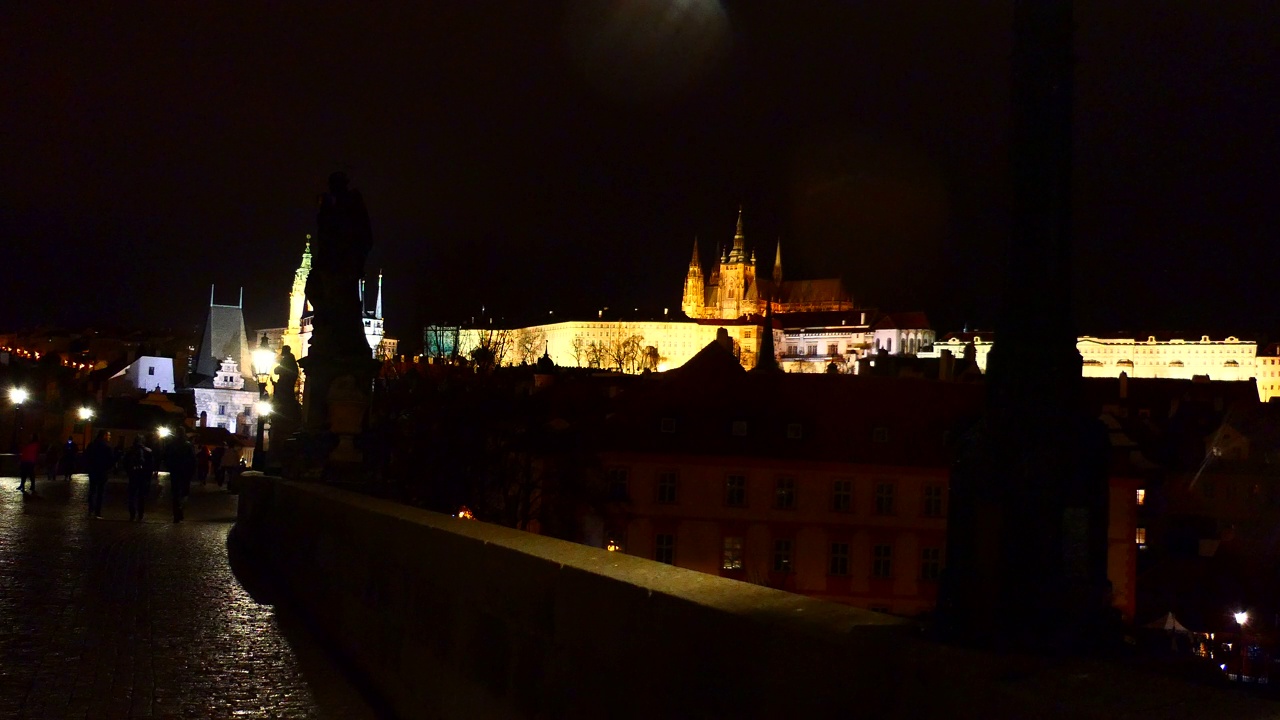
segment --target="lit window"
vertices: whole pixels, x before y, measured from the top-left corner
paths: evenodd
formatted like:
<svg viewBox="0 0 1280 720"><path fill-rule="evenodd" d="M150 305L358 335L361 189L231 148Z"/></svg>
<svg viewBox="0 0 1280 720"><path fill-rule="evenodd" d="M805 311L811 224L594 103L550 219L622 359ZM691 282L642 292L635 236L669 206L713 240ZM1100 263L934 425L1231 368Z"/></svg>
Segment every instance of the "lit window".
<svg viewBox="0 0 1280 720"><path fill-rule="evenodd" d="M743 567L743 538L739 537L725 537L723 543L723 550L722 569L727 570L741 570Z"/></svg>
<svg viewBox="0 0 1280 720"><path fill-rule="evenodd" d="M733 507L746 507L746 477L743 475L729 475L726 480L726 505Z"/></svg>
<svg viewBox="0 0 1280 720"><path fill-rule="evenodd" d="M672 471L666 471L659 474L657 488L656 501L660 504L673 504L677 502L677 491L678 477L676 472Z"/></svg>
<svg viewBox="0 0 1280 720"><path fill-rule="evenodd" d="M921 555L921 579L928 581L935 581L939 579L941 568L941 548L923 548Z"/></svg>
<svg viewBox="0 0 1280 720"><path fill-rule="evenodd" d="M796 498L796 486L795 479L790 477L777 478L776 484L775 505L778 509L794 509Z"/></svg>
<svg viewBox="0 0 1280 720"><path fill-rule="evenodd" d="M1145 489L1141 488L1136 490L1136 504L1140 506L1144 505L1145 501Z"/></svg>
<svg viewBox="0 0 1280 720"><path fill-rule="evenodd" d="M884 544L873 546L873 577L880 579L886 579L892 577L892 549L890 545Z"/></svg>
<svg viewBox="0 0 1280 720"><path fill-rule="evenodd" d="M774 558L773 569L775 572L788 573L792 571L792 540L776 540L774 544Z"/></svg>
<svg viewBox="0 0 1280 720"><path fill-rule="evenodd" d="M829 574L839 576L843 576L848 575L849 569L849 543L831 543L829 570Z"/></svg>
<svg viewBox="0 0 1280 720"><path fill-rule="evenodd" d="M894 514L894 487L892 483L887 482L877 483L875 494L875 514L881 516L888 516Z"/></svg>
<svg viewBox="0 0 1280 720"><path fill-rule="evenodd" d="M668 564L674 564L674 557L675 539L673 534L666 534L660 533L655 536L655 553L654 558L656 561Z"/></svg>
<svg viewBox="0 0 1280 720"><path fill-rule="evenodd" d="M1136 543L1141 546L1145 546L1147 542L1147 537L1146 528L1142 527L1138 527L1136 530L1136 535L1135 539Z"/></svg>
<svg viewBox="0 0 1280 720"><path fill-rule="evenodd" d="M845 479L833 481L832 510L839 512L849 512L851 509L852 491L852 481Z"/></svg>

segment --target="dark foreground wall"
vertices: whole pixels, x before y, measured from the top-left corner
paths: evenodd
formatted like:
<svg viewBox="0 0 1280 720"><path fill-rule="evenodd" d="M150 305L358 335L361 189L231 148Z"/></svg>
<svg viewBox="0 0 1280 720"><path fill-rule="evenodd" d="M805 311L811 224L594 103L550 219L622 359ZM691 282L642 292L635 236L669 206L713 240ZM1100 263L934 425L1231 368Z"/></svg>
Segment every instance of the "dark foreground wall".
<svg viewBox="0 0 1280 720"><path fill-rule="evenodd" d="M658 718L1112 717L1134 712L1170 717L1264 717L1274 706L1108 664L990 656L923 643L910 627L889 617L496 526L426 512L317 485L283 481L250 473L243 480L236 536L273 578L274 602L287 602L312 619L390 707L403 718Z"/></svg>

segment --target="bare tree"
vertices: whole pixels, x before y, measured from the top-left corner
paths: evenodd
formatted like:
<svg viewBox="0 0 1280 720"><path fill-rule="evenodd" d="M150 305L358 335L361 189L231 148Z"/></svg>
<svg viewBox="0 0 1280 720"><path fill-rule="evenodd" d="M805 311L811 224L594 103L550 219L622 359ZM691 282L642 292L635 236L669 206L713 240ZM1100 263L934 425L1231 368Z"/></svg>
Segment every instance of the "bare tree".
<svg viewBox="0 0 1280 720"><path fill-rule="evenodd" d="M545 353L547 346L547 340L545 330L536 328L523 328L515 332L514 343L514 349L516 361L522 363L533 363Z"/></svg>
<svg viewBox="0 0 1280 720"><path fill-rule="evenodd" d="M571 343L571 348L572 356L577 367L582 367L582 364L586 357L586 344L581 334L577 334L573 339Z"/></svg>

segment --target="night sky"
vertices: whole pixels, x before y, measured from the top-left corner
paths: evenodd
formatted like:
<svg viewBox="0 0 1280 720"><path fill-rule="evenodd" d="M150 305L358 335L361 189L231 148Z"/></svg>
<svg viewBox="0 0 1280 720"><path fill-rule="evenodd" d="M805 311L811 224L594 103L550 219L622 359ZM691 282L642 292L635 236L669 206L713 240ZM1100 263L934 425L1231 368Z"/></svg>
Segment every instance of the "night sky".
<svg viewBox="0 0 1280 720"><path fill-rule="evenodd" d="M387 328L416 348L423 322L466 319L481 310L515 319L592 314L599 307L677 308L693 237L701 238L705 263L732 235L737 206L745 204L747 241L770 260L779 235L789 278L841 275L859 303L889 310L926 310L940 331L993 324L1010 204L1007 133L1011 3L920 0L791 3L648 0L555 3L458 1L411 4L334 3L305 9L290 3L5 3L0 12L0 141L5 159L0 188L0 330L39 323L190 327L202 321L211 282L228 303L243 284L249 325L283 325L288 287L328 173L345 168L369 205L376 239L368 274L385 267ZM1165 329L1280 335L1280 241L1280 2L1081 0L1077 1L1076 156L1077 319L1082 330Z"/></svg>

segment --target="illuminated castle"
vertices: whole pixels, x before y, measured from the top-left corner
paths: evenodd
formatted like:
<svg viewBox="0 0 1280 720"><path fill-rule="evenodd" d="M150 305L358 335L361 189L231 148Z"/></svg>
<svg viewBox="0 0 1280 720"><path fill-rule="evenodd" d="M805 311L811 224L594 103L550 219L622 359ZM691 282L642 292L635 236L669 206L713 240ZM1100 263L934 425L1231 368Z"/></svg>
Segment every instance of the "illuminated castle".
<svg viewBox="0 0 1280 720"><path fill-rule="evenodd" d="M692 258L685 278L682 305L685 314L694 319L736 319L751 315L764 315L766 302L772 302L772 312L778 315L797 312L844 311L854 310L854 304L839 278L794 281L783 281L780 241L777 247L771 277L758 277L755 251L746 253L742 212L740 207L732 246L721 250L718 266L708 275L704 275L695 238Z"/></svg>

